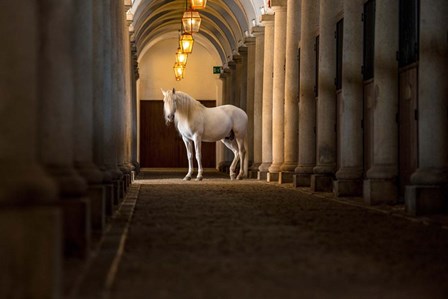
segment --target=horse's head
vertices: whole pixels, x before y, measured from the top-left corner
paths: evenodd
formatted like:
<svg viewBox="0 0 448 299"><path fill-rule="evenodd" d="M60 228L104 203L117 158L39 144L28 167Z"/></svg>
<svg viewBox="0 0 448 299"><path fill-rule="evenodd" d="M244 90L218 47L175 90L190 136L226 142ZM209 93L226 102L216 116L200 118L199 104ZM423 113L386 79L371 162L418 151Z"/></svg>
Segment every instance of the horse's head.
<svg viewBox="0 0 448 299"><path fill-rule="evenodd" d="M176 102L176 98L175 89L173 88L172 90L164 91L162 88L162 92L164 96L163 102L164 100L164 113L165 119L167 124L174 121L174 116L176 112L177 107Z"/></svg>

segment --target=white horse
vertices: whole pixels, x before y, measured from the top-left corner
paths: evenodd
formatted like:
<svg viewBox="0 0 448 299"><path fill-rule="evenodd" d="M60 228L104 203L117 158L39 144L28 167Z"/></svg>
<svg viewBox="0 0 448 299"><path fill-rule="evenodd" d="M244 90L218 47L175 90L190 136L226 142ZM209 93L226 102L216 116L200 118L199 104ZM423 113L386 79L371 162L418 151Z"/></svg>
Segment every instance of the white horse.
<svg viewBox="0 0 448 299"><path fill-rule="evenodd" d="M184 92L176 91L173 87L173 91L166 91L162 90L164 97L164 115L167 123L174 122L185 144L189 166L188 172L183 180L190 180L193 172L193 163L192 142L194 142L195 149L198 166L198 172L196 180L202 180L203 176L203 169L201 159L201 142L215 142L221 140L235 155L230 167L230 178L234 180L236 175L235 170L239 159L240 161L240 172L236 178L241 179L247 175L246 138L248 118L246 113L241 109L232 105L226 105L210 108L204 106L199 102Z"/></svg>

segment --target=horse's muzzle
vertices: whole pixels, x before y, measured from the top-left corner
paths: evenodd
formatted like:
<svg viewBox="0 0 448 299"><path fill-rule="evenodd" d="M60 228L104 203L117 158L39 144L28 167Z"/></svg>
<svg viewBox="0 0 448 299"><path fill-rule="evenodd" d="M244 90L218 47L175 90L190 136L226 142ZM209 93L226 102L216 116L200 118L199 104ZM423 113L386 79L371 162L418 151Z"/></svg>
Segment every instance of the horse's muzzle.
<svg viewBox="0 0 448 299"><path fill-rule="evenodd" d="M174 114L171 114L167 116L166 119L167 122L173 122L174 120Z"/></svg>

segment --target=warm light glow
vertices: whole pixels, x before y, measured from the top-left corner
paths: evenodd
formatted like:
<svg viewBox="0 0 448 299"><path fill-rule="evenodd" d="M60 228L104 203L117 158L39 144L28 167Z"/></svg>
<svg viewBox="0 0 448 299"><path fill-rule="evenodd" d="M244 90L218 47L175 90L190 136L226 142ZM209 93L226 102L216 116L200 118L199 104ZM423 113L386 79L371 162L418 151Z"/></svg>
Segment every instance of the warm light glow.
<svg viewBox="0 0 448 299"><path fill-rule="evenodd" d="M187 62L188 54L184 53L181 49L180 47L179 47L176 53L176 63L182 64L185 68Z"/></svg>
<svg viewBox="0 0 448 299"><path fill-rule="evenodd" d="M176 62L173 67L174 72L176 80L177 81L181 81L179 80L183 79L185 68L184 66Z"/></svg>
<svg viewBox="0 0 448 299"><path fill-rule="evenodd" d="M204 9L206 6L207 0L191 0L191 8L194 9Z"/></svg>
<svg viewBox="0 0 448 299"><path fill-rule="evenodd" d="M183 27L185 32L190 33L195 33L199 32L201 22L201 18L198 12L191 9L184 12L182 20Z"/></svg>
<svg viewBox="0 0 448 299"><path fill-rule="evenodd" d="M180 40L180 47L182 51L183 52L187 54L193 53L192 52L194 41L194 40L191 34L187 33L185 33L181 35Z"/></svg>

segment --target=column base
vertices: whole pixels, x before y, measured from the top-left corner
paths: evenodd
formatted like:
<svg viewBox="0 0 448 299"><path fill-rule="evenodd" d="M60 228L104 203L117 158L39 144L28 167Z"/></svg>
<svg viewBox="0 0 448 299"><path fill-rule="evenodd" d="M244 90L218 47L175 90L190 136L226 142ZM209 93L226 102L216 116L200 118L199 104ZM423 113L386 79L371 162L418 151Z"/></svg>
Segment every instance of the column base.
<svg viewBox="0 0 448 299"><path fill-rule="evenodd" d="M330 174L313 174L311 177L311 191L314 192L332 192L333 190L333 176Z"/></svg>
<svg viewBox="0 0 448 299"><path fill-rule="evenodd" d="M362 196L363 192L363 183L362 179L338 179L333 182L333 193L334 193L336 197L345 197L358 196Z"/></svg>
<svg viewBox="0 0 448 299"><path fill-rule="evenodd" d="M64 252L65 256L70 257L87 258L89 253L91 237L90 208L90 203L88 198L83 198L81 199L68 199L60 200L59 202L63 212L64 247Z"/></svg>
<svg viewBox="0 0 448 299"><path fill-rule="evenodd" d="M227 161L223 161L218 164L218 171L225 173L229 173L229 170L231 162Z"/></svg>
<svg viewBox="0 0 448 299"><path fill-rule="evenodd" d="M375 205L385 203L393 203L397 202L398 198L398 191L395 179L368 179L363 181L363 197L365 202L370 205Z"/></svg>
<svg viewBox="0 0 448 299"><path fill-rule="evenodd" d="M108 183L103 185L105 189L105 208L107 217L111 217L114 214L116 207L114 203L115 201L115 197L114 186L112 183Z"/></svg>
<svg viewBox="0 0 448 299"><path fill-rule="evenodd" d="M310 187L311 183L311 174L294 174L293 177L293 186L297 188L298 187Z"/></svg>
<svg viewBox="0 0 448 299"><path fill-rule="evenodd" d="M61 286L62 258L61 240L62 216L59 207L40 207L28 207L6 208L0 209L0 238L2 242L0 249L1 263L0 280L1 284L0 293L0 298L60 298L62 294Z"/></svg>
<svg viewBox="0 0 448 299"><path fill-rule="evenodd" d="M249 170L248 173L248 178L251 179L256 179L258 176L258 171L254 170Z"/></svg>
<svg viewBox="0 0 448 299"><path fill-rule="evenodd" d="M285 171L281 171L279 175L279 181L278 179L279 184L292 183L293 183L294 177L293 179L294 172Z"/></svg>
<svg viewBox="0 0 448 299"><path fill-rule="evenodd" d="M405 191L405 204L407 213L414 216L418 216L428 214L442 213L448 211L448 186L443 187L439 185L412 185L410 186L406 186Z"/></svg>
<svg viewBox="0 0 448 299"><path fill-rule="evenodd" d="M88 195L90 200L91 218L91 223L92 227L91 227L93 231L102 232L104 231L106 222L106 198L105 189L104 185L89 185L88 190Z"/></svg>
<svg viewBox="0 0 448 299"><path fill-rule="evenodd" d="M259 167L259 171L264 172L268 172L269 170L270 165L271 167L272 162L266 162L262 163Z"/></svg>
<svg viewBox="0 0 448 299"><path fill-rule="evenodd" d="M267 180L267 172L263 171L258 171L257 178L257 180Z"/></svg>
<svg viewBox="0 0 448 299"><path fill-rule="evenodd" d="M279 179L279 173L277 172L268 172L267 175L267 177L266 181L269 182L273 182L278 183Z"/></svg>

